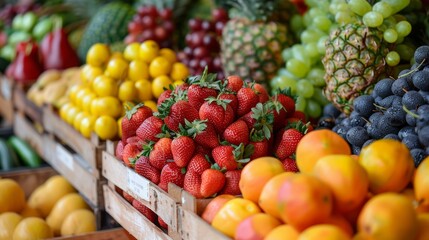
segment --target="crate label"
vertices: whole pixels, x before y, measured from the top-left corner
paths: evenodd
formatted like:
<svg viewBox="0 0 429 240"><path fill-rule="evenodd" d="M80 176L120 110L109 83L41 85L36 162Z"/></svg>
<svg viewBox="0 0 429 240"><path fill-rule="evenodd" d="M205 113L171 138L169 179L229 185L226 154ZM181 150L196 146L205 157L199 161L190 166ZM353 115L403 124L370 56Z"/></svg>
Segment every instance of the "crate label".
<svg viewBox="0 0 429 240"><path fill-rule="evenodd" d="M1 93L4 98L5 99L9 101L10 101L12 96L10 83L9 82L4 76L3 79L1 81Z"/></svg>
<svg viewBox="0 0 429 240"><path fill-rule="evenodd" d="M128 187L130 191L134 193L143 200L148 201L150 200L149 195L150 182L146 179L139 175L134 171L131 169L127 169L128 173L127 174Z"/></svg>
<svg viewBox="0 0 429 240"><path fill-rule="evenodd" d="M74 162L73 157L64 147L59 144L57 144L56 149L56 155L57 155L59 160L68 168L73 171L74 169Z"/></svg>

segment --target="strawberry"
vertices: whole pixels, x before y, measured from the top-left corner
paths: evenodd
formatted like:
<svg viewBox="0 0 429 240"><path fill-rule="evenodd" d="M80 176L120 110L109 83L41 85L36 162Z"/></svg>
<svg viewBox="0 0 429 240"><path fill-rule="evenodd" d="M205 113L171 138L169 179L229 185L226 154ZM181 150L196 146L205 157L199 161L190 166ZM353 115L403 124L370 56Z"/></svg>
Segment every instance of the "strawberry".
<svg viewBox="0 0 429 240"><path fill-rule="evenodd" d="M171 106L168 116L165 117L164 121L168 128L176 133L179 129L179 124L185 125L185 120L187 120L191 122L197 119L198 119L199 115L197 110L188 102L184 100L179 100Z"/></svg>
<svg viewBox="0 0 429 240"><path fill-rule="evenodd" d="M122 194L123 197L130 203L132 203L134 199L134 197L133 197L129 194L127 192L123 191Z"/></svg>
<svg viewBox="0 0 429 240"><path fill-rule="evenodd" d="M137 136L144 141L151 141L155 142L159 140L160 139L156 136L162 132L162 127L164 123L163 120L155 116L150 116L152 117L147 118L139 127L136 132Z"/></svg>
<svg viewBox="0 0 429 240"><path fill-rule="evenodd" d="M237 114L238 116L242 116L251 111L252 108L256 106L256 105L259 101L259 96L257 95L253 89L246 87L240 89L237 94L238 104Z"/></svg>
<svg viewBox="0 0 429 240"><path fill-rule="evenodd" d="M253 154L250 156L250 160L256 159L257 158L267 156L269 155L269 141L265 139L264 140L256 142L251 142L249 143L253 145L254 150Z"/></svg>
<svg viewBox="0 0 429 240"><path fill-rule="evenodd" d="M224 187L226 179L224 174L220 171L215 169L207 169L202 173L201 178L201 185L200 192L202 197L205 198L209 197L218 192Z"/></svg>
<svg viewBox="0 0 429 240"><path fill-rule="evenodd" d="M152 116L153 113L151 109L143 104L144 103L139 103L129 110L127 110L125 115L122 119L121 125L122 131L122 141L124 142L130 137L134 136L136 133L136 131L143 121L149 117Z"/></svg>
<svg viewBox="0 0 429 240"><path fill-rule="evenodd" d="M187 172L192 171L198 173L200 176L206 169L210 169L211 165L204 155L200 154L197 154L193 156L189 163L187 167Z"/></svg>
<svg viewBox="0 0 429 240"><path fill-rule="evenodd" d="M240 119L246 122L246 126L247 125L249 129L252 129L256 122L256 119L252 117L253 113L253 112L254 107L251 111L247 113L243 116Z"/></svg>
<svg viewBox="0 0 429 240"><path fill-rule="evenodd" d="M232 108L235 114L237 112L238 108L238 100L236 95L231 93L222 93L220 94L219 95L219 99L224 100L230 100L229 103L229 104Z"/></svg>
<svg viewBox="0 0 429 240"><path fill-rule="evenodd" d="M241 168L243 163L247 163L250 159L248 157L253 153L251 148L247 147L245 148L243 144L238 145L233 147L229 145L224 146L224 145L216 147L212 151L212 155L214 160L218 165L222 169L230 170L234 170L238 168Z"/></svg>
<svg viewBox="0 0 429 240"><path fill-rule="evenodd" d="M244 83L242 79L238 76L233 75L228 77L227 78L227 85L226 87L227 89L236 93L241 89Z"/></svg>
<svg viewBox="0 0 429 240"><path fill-rule="evenodd" d="M299 169L298 169L296 161L292 158L286 158L281 161L286 172L299 172Z"/></svg>
<svg viewBox="0 0 429 240"><path fill-rule="evenodd" d="M216 97L218 92L214 89L209 88L200 86L201 85L193 84L188 88L188 100L191 105L197 110L199 110L201 106L205 101L208 97Z"/></svg>
<svg viewBox="0 0 429 240"><path fill-rule="evenodd" d="M304 113L300 111L296 111L294 112L293 112L292 116L289 117L293 118L297 118L301 120L302 122L306 122L306 117L305 113Z"/></svg>
<svg viewBox="0 0 429 240"><path fill-rule="evenodd" d="M253 87L254 90L256 90L259 100L260 103L264 103L268 101L270 98L268 93L264 86L258 83L254 83L252 87Z"/></svg>
<svg viewBox="0 0 429 240"><path fill-rule="evenodd" d="M284 111L286 115L285 118L292 117L292 116L295 112L295 110L296 96L292 95L290 88L288 88L281 90L277 90L273 97L272 98L273 101L278 101L283 106L283 110L282 113Z"/></svg>
<svg viewBox="0 0 429 240"><path fill-rule="evenodd" d="M295 153L297 146L299 142L302 138L304 135L304 133L297 129L291 128L286 130L285 130L281 137L280 143L279 144L275 150L275 154L279 159L283 159Z"/></svg>
<svg viewBox="0 0 429 240"><path fill-rule="evenodd" d="M115 157L120 160L123 161L123 157L124 143L121 141L119 141L116 147L115 152Z"/></svg>
<svg viewBox="0 0 429 240"><path fill-rule="evenodd" d="M207 120L208 122L213 124L215 128L218 133L223 133L227 126L229 126L233 121L235 116L234 111L230 105L228 104L229 100L219 100L221 99L211 97L207 99L201 107L199 111L199 118L202 120Z"/></svg>
<svg viewBox="0 0 429 240"><path fill-rule="evenodd" d="M125 164L130 167L133 166L136 160L139 156L141 154L142 150L138 144L135 143L125 144L123 151L122 158Z"/></svg>
<svg viewBox="0 0 429 240"><path fill-rule="evenodd" d="M185 121L185 128L187 131L188 135L193 137L195 142L203 147L212 149L213 148L220 145L217 133L213 125L205 120L194 120L193 122Z"/></svg>
<svg viewBox="0 0 429 240"><path fill-rule="evenodd" d="M149 158L150 164L159 170L163 169L164 165L168 162L167 161L173 158L171 150L171 144L172 140L169 138L161 138L158 142L154 143L153 148L153 150L151 144L146 145L146 147L143 153L145 156L149 156Z"/></svg>
<svg viewBox="0 0 429 240"><path fill-rule="evenodd" d="M227 127L223 133L223 138L230 143L236 145L238 145L242 143L246 146L249 142L249 130L245 121L241 120L238 120L233 123Z"/></svg>
<svg viewBox="0 0 429 240"><path fill-rule="evenodd" d="M168 226L166 222L165 224L165 221L159 216L158 215L158 219L157 219L160 226L160 227L165 229L168 230Z"/></svg>
<svg viewBox="0 0 429 240"><path fill-rule="evenodd" d="M160 182L158 186L165 191L168 191L168 183L172 183L175 184L180 187L183 187L184 183L185 171L174 163L175 162L168 162L162 169L161 171Z"/></svg>
<svg viewBox="0 0 429 240"><path fill-rule="evenodd" d="M145 140L144 142L140 137L136 136L132 136L134 137L130 137L126 139L126 144L135 143L141 145L145 144Z"/></svg>
<svg viewBox="0 0 429 240"><path fill-rule="evenodd" d="M239 183L241 176L241 171L243 170L234 170L230 171L226 171L224 174L226 179L225 184L222 190L221 189L221 194L227 194L236 195L240 195L241 193L241 191L239 187Z"/></svg>
<svg viewBox="0 0 429 240"><path fill-rule="evenodd" d="M160 180L160 171L151 165L148 157L144 156L141 156L136 162L134 167L137 174L138 174L146 178L152 182L156 184L158 184Z"/></svg>
<svg viewBox="0 0 429 240"><path fill-rule="evenodd" d="M191 138L187 136L179 136L175 138L174 138L171 143L171 150L173 157L175 163L180 167L186 167L189 162L194 154L195 146L194 140Z"/></svg>
<svg viewBox="0 0 429 240"><path fill-rule="evenodd" d="M161 106L161 105L165 100L170 98L172 94L172 90L170 88L169 90L165 90L159 97L157 101L157 105L158 107Z"/></svg>
<svg viewBox="0 0 429 240"><path fill-rule="evenodd" d="M136 200L133 200L132 203L133 207L139 211L142 214L150 221L154 223L155 223L156 218L156 214L149 208L142 203Z"/></svg>
<svg viewBox="0 0 429 240"><path fill-rule="evenodd" d="M201 184L202 180L201 178L201 174L198 173L194 171L190 171L188 170L185 175L183 187L185 191L189 192L192 195L197 198L202 198L201 191Z"/></svg>
<svg viewBox="0 0 429 240"><path fill-rule="evenodd" d="M195 152L195 154L203 154L201 155L211 157L211 148L207 148L200 145L196 145Z"/></svg>
<svg viewBox="0 0 429 240"><path fill-rule="evenodd" d="M188 83L184 83L180 85L179 85L174 88L174 93L177 94L181 91L184 92L182 91L187 91L190 86Z"/></svg>

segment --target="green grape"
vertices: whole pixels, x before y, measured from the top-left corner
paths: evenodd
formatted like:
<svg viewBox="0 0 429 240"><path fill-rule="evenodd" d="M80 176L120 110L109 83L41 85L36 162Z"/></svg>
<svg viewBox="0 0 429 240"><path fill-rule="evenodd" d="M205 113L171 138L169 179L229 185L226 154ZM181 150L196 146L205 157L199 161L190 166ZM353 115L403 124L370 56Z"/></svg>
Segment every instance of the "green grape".
<svg viewBox="0 0 429 240"><path fill-rule="evenodd" d="M400 60L400 58L399 54L395 51L390 51L386 56L386 61L389 66L395 66L399 64Z"/></svg>
<svg viewBox="0 0 429 240"><path fill-rule="evenodd" d="M413 59L413 55L414 51L413 47L410 46L406 44L401 44L397 45L395 50L397 51L400 56L400 58L408 62L412 59Z"/></svg>
<svg viewBox="0 0 429 240"><path fill-rule="evenodd" d="M384 2L388 4L392 9L392 14L394 14L400 11L409 5L410 1L411 0L382 0L382 2Z"/></svg>
<svg viewBox="0 0 429 240"><path fill-rule="evenodd" d="M318 87L322 87L326 85L324 78L325 72L323 68L315 68L313 67L309 72L307 76L307 78L314 86Z"/></svg>
<svg viewBox="0 0 429 240"><path fill-rule="evenodd" d="M310 26L313 20L309 13L307 11L303 16L303 20L304 26L308 27L309 26Z"/></svg>
<svg viewBox="0 0 429 240"><path fill-rule="evenodd" d="M352 16L348 13L350 12L342 11L340 11L335 14L335 21L340 24L346 24L352 22L353 20Z"/></svg>
<svg viewBox="0 0 429 240"><path fill-rule="evenodd" d="M290 72L285 68L281 68L278 73L278 75L283 76L297 80L296 76Z"/></svg>
<svg viewBox="0 0 429 240"><path fill-rule="evenodd" d="M350 10L349 5L346 3L341 3L337 5L337 9L335 10L340 11L345 11L349 12Z"/></svg>
<svg viewBox="0 0 429 240"><path fill-rule="evenodd" d="M317 49L319 54L324 55L326 51L326 41L328 38L328 36L324 36L320 38L317 43Z"/></svg>
<svg viewBox="0 0 429 240"><path fill-rule="evenodd" d="M305 48L302 44L296 44L290 49L292 49L292 53L294 58L299 60L307 64L308 65L306 62L309 62L308 56L307 52Z"/></svg>
<svg viewBox="0 0 429 240"><path fill-rule="evenodd" d="M395 28L397 32L399 37L404 37L411 33L412 28L411 24L407 21L401 21L396 24Z"/></svg>
<svg viewBox="0 0 429 240"><path fill-rule="evenodd" d="M294 57L293 54L292 49L290 48L285 48L282 52L282 57L284 61L287 61Z"/></svg>
<svg viewBox="0 0 429 240"><path fill-rule="evenodd" d="M318 7L314 8L310 8L308 11L308 13L312 19L313 19L318 16L323 16L327 14L324 11Z"/></svg>
<svg viewBox="0 0 429 240"><path fill-rule="evenodd" d="M325 96L322 89L320 88L315 88L314 91L314 95L313 93L312 99L318 103L322 106L324 106L328 104L329 102Z"/></svg>
<svg viewBox="0 0 429 240"><path fill-rule="evenodd" d="M270 85L271 89L275 89L279 88L279 86L281 78L280 76L277 76L273 77L270 81Z"/></svg>
<svg viewBox="0 0 429 240"><path fill-rule="evenodd" d="M365 15L367 12L371 11L371 5L365 0L349 0L349 2L348 3L351 10L358 15L361 16Z"/></svg>
<svg viewBox="0 0 429 240"><path fill-rule="evenodd" d="M322 108L320 104L312 99L308 99L310 100L307 100L307 105L305 109L305 113L308 114L309 117L314 118L318 118L322 113Z"/></svg>
<svg viewBox="0 0 429 240"><path fill-rule="evenodd" d="M295 106L296 110L304 112L306 108L307 102L305 98L301 96L298 96L296 102L295 101Z"/></svg>
<svg viewBox="0 0 429 240"><path fill-rule="evenodd" d="M383 2L378 2L373 5L372 10L381 14L382 14L383 18L385 18L385 19L391 16L393 12L393 10L391 6L387 3L382 1Z"/></svg>
<svg viewBox="0 0 429 240"><path fill-rule="evenodd" d="M366 26L371 27L377 27L382 25L383 21L383 17L380 13L372 11L371 11L367 13L363 16L363 22Z"/></svg>
<svg viewBox="0 0 429 240"><path fill-rule="evenodd" d="M297 59L290 59L286 64L286 69L297 77L300 78L305 77L307 74L309 70L309 66L303 62Z"/></svg>
<svg viewBox="0 0 429 240"><path fill-rule="evenodd" d="M297 90L297 82L294 78L290 78L285 76L280 76L282 77L279 77L277 88L283 89L288 88L290 88L292 93L295 94Z"/></svg>
<svg viewBox="0 0 429 240"><path fill-rule="evenodd" d="M398 34L395 29L390 28L386 30L385 29L383 36L384 40L385 40L389 43L395 43L398 38Z"/></svg>
<svg viewBox="0 0 429 240"><path fill-rule="evenodd" d="M312 60L313 63L316 59L320 60L320 56L317 50L318 44L319 43L313 42L311 43L309 43L304 46L307 56Z"/></svg>
<svg viewBox="0 0 429 240"><path fill-rule="evenodd" d="M314 93L314 88L313 84L309 81L305 79L300 79L302 80L297 81L297 94L306 98L310 98Z"/></svg>
<svg viewBox="0 0 429 240"><path fill-rule="evenodd" d="M400 36L398 36L398 38L396 42L396 44L399 44L403 42L404 41L404 37Z"/></svg>
<svg viewBox="0 0 429 240"><path fill-rule="evenodd" d="M296 14L292 16L290 22L291 30L295 33L297 33L301 31L304 27L304 21L302 16L297 14Z"/></svg>
<svg viewBox="0 0 429 240"><path fill-rule="evenodd" d="M300 38L302 43L309 43L318 41L319 38L327 34L315 28L311 29L308 29L308 28L302 32Z"/></svg>
<svg viewBox="0 0 429 240"><path fill-rule="evenodd" d="M331 20L326 16L316 16L315 18L314 16L313 22L314 26L318 28L320 30L326 32L328 32L332 24Z"/></svg>
<svg viewBox="0 0 429 240"><path fill-rule="evenodd" d="M384 24L389 28L395 28L397 22L395 18L396 17L391 16L385 19L384 20Z"/></svg>
<svg viewBox="0 0 429 240"><path fill-rule="evenodd" d="M319 3L319 0L305 0L306 5L312 8L318 7Z"/></svg>

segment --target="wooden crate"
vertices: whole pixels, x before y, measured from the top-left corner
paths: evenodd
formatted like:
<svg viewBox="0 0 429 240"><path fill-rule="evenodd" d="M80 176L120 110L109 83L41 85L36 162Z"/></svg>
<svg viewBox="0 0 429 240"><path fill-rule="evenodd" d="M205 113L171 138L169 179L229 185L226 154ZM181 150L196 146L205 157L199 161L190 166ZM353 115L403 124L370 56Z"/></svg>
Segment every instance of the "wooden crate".
<svg viewBox="0 0 429 240"><path fill-rule="evenodd" d="M36 125L22 113L21 112L17 112L14 117L14 131L15 135L21 138L29 143L35 150L39 155L43 157L44 153L43 133L42 133L38 130Z"/></svg>
<svg viewBox="0 0 429 240"><path fill-rule="evenodd" d="M17 112L20 112L27 116L33 122L38 124L42 124L42 118L43 113L42 108L36 105L26 97L26 90L20 85L16 85L13 89L13 103L14 107Z"/></svg>
<svg viewBox="0 0 429 240"><path fill-rule="evenodd" d="M14 113L12 101L13 87L13 82L9 80L6 76L0 74L0 113L4 118L7 122L12 123L13 121Z"/></svg>
<svg viewBox="0 0 429 240"><path fill-rule="evenodd" d="M47 106L43 110L43 124L46 131L54 136L72 149L83 158L84 161L88 163L91 168L91 173L98 179L100 178L101 162L101 154L105 147L105 143L100 141L96 136L92 137L91 139L87 139L66 122L62 120L52 107Z"/></svg>
<svg viewBox="0 0 429 240"><path fill-rule="evenodd" d="M122 228L116 228L114 229L106 230L89 233L80 235L72 236L67 236L61 237L51 238L51 240L95 240L93 239L100 240L130 240L135 239L131 236L130 236L128 232Z"/></svg>

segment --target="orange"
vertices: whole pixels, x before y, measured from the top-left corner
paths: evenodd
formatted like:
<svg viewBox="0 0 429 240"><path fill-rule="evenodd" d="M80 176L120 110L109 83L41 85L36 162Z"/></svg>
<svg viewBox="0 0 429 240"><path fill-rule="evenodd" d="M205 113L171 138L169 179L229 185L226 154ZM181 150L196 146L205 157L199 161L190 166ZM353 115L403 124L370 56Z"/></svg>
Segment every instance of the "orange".
<svg viewBox="0 0 429 240"><path fill-rule="evenodd" d="M407 147L402 143L398 141L390 139L381 139L383 140L378 140L363 148L359 157L359 162L367 171L369 178L369 187L371 192L376 194L386 192L401 192L409 184L413 176L414 168L414 162Z"/></svg>
<svg viewBox="0 0 429 240"><path fill-rule="evenodd" d="M400 194L394 193L382 193L371 198L364 207L361 212L358 219L358 231L364 239L387 239L391 240L410 239L415 239L418 229L417 215L410 200L406 197Z"/></svg>
<svg viewBox="0 0 429 240"><path fill-rule="evenodd" d="M346 141L340 136L334 132L330 130L323 129L321 130L316 130L312 131L304 136L300 141L297 147L296 154L296 160L299 170L304 173L308 173L312 172L313 167L315 164L321 157L332 154L343 154L350 155L351 153L350 147Z"/></svg>
<svg viewBox="0 0 429 240"><path fill-rule="evenodd" d="M303 232L299 235L298 240L350 240L351 238L344 233L341 229L333 225L323 224L319 225L316 225L309 228Z"/></svg>
<svg viewBox="0 0 429 240"><path fill-rule="evenodd" d="M224 204L230 200L235 198L233 195L223 194L216 197L212 200L210 202L206 207L202 215L201 216L205 221L211 224L214 218L217 213L221 208Z"/></svg>
<svg viewBox="0 0 429 240"><path fill-rule="evenodd" d="M334 199L334 208L341 212L347 212L356 208L362 204L367 196L369 184L368 176L364 168L355 160L349 155L328 155L321 158L315 165L313 169L313 173L330 187L333 193Z"/></svg>
<svg viewBox="0 0 429 240"><path fill-rule="evenodd" d="M352 237L354 232L353 228L351 224L344 216L337 214L333 214L327 219L322 223L327 224L335 226L339 228L350 237Z"/></svg>
<svg viewBox="0 0 429 240"><path fill-rule="evenodd" d="M299 233L298 231L291 226L289 225L284 224L282 225L281 225L272 230L264 239L265 240L283 240L285 239L290 240L294 240L298 239Z"/></svg>
<svg viewBox="0 0 429 240"><path fill-rule="evenodd" d="M413 182L415 193L416 200L419 202L419 205L426 208L429 207L429 157L428 157L422 161L418 167L415 174Z"/></svg>
<svg viewBox="0 0 429 240"><path fill-rule="evenodd" d="M240 223L237 228L235 234L235 239L245 239L264 240L265 236L266 236L274 229L281 224L279 220L268 214L264 213L258 213L247 218Z"/></svg>
<svg viewBox="0 0 429 240"><path fill-rule="evenodd" d="M256 203L258 202L261 191L265 184L273 177L279 174L285 172L281 161L276 158L272 157L261 157L254 160L250 162L244 167L242 171L240 180L239 185L243 198L248 199Z"/></svg>
<svg viewBox="0 0 429 240"><path fill-rule="evenodd" d="M419 214L417 218L418 220L418 232L416 240L425 240L429 239L429 214L425 213L423 214Z"/></svg>

